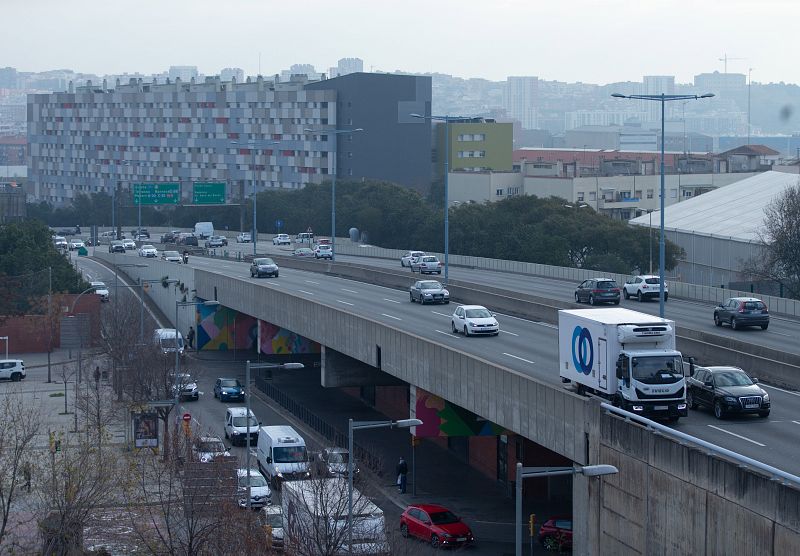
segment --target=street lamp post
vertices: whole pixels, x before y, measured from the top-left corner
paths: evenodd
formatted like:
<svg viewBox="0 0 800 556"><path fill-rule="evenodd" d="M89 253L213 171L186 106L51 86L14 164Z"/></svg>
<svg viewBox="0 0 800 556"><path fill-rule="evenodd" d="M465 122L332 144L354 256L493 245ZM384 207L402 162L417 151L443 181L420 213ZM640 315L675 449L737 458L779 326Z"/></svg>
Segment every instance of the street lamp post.
<svg viewBox="0 0 800 556"><path fill-rule="evenodd" d="M2 336L1 335L0 340L5 340L5 357L6 361L8 359L9 351L9 337L7 336Z"/></svg>
<svg viewBox="0 0 800 556"><path fill-rule="evenodd" d="M516 541L515 552L516 556L522 556L522 480L526 478L532 478L582 474L588 477L594 477L619 473L615 466L602 464L598 465L567 467L524 467L520 461L516 465L516 479L515 490L516 514L515 521Z"/></svg>
<svg viewBox="0 0 800 556"><path fill-rule="evenodd" d="M649 218L649 274L653 275L652 274L653 270L653 264L652 241L652 215L653 209L648 209L647 211Z"/></svg>
<svg viewBox="0 0 800 556"><path fill-rule="evenodd" d="M249 511L252 507L251 492L251 479L250 468L251 454L250 395L250 380L251 370L270 369L276 369L291 370L304 368L304 364L298 363L271 364L267 363L251 364L250 360L246 360L245 391L247 429L246 438L246 458L247 480L247 508Z"/></svg>
<svg viewBox="0 0 800 556"><path fill-rule="evenodd" d="M697 100L714 97L714 93L706 93L702 95L676 95L658 94L650 95L644 94L636 95L625 95L614 92L611 96L615 98L639 100L656 101L661 103L661 150L660 173L660 227L659 250L659 280L660 284L659 295L659 316L664 319L665 313L665 191L665 109L666 102L675 101Z"/></svg>
<svg viewBox="0 0 800 556"><path fill-rule="evenodd" d="M176 409L180 402L179 374L180 366L180 355L179 342L180 334L178 320L178 311L179 307L196 306L218 306L219 302L215 300L201 301L180 301L176 300L175 325L175 369L174 388L175 394L174 405Z"/></svg>
<svg viewBox="0 0 800 556"><path fill-rule="evenodd" d="M256 257L257 241L257 199L256 176L256 147L263 147L276 145L280 144L280 141L247 141L243 142L231 141L231 145L246 145L250 147L252 158L252 162L253 174L252 179L253 201L253 226L251 240L253 244L253 256Z"/></svg>
<svg viewBox="0 0 800 556"><path fill-rule="evenodd" d="M352 525L353 503L353 461L354 457L353 448L353 432L357 430L381 428L406 428L423 425L422 421L418 419L406 419L394 421L354 421L351 417L348 421L348 516L347 520L348 538L348 552L352 554Z"/></svg>
<svg viewBox="0 0 800 556"><path fill-rule="evenodd" d="M331 262L335 261L336 254L335 247L336 225L336 215L335 211L336 203L336 196L335 194L338 169L338 140L336 139L338 135L351 134L364 131L363 128L348 129L316 130L305 127L304 132L309 133L332 134L334 137L333 160L331 195Z"/></svg>

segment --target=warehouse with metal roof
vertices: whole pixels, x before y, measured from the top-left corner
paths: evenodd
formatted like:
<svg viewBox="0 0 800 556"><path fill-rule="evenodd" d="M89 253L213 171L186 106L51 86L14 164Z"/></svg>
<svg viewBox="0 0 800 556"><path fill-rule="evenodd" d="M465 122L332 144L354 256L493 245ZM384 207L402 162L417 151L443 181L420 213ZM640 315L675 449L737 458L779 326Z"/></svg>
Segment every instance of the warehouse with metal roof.
<svg viewBox="0 0 800 556"><path fill-rule="evenodd" d="M665 208L665 228L666 238L685 249L686 256L677 267L667 274L670 279L702 285L730 287L731 282L738 282L746 278L739 274L747 260L761 256L760 235L763 225L765 208L788 188L800 185L800 177L796 174L768 171ZM650 215L645 214L629 221L635 225L649 227L651 220ZM660 223L659 210L652 213L652 225L655 230L653 241L657 244L657 234Z"/></svg>

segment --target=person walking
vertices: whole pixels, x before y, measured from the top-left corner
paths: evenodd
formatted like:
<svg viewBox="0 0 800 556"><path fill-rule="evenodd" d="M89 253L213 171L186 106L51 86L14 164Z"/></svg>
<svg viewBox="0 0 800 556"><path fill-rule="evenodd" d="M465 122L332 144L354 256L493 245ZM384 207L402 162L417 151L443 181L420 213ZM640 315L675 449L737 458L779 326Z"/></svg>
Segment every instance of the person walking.
<svg viewBox="0 0 800 556"><path fill-rule="evenodd" d="M187 338L188 344L190 349L194 349L193 344L195 337L195 331L191 325L187 334Z"/></svg>
<svg viewBox="0 0 800 556"><path fill-rule="evenodd" d="M396 467L396 471L398 475L397 482L398 488L398 492L402 494L406 493L408 466L406 462L402 456L401 456L398 463Z"/></svg>

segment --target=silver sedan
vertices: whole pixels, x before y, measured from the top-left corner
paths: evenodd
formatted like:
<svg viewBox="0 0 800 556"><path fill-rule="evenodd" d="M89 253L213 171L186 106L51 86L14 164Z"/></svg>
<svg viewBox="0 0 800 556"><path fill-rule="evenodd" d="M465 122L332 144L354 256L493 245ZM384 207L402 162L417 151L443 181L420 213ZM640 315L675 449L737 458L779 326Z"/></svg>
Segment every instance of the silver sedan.
<svg viewBox="0 0 800 556"><path fill-rule="evenodd" d="M421 280L414 283L410 288L410 301L413 303L417 301L422 304L429 303L441 303L448 304L450 300L449 291L443 287L441 283L435 280Z"/></svg>

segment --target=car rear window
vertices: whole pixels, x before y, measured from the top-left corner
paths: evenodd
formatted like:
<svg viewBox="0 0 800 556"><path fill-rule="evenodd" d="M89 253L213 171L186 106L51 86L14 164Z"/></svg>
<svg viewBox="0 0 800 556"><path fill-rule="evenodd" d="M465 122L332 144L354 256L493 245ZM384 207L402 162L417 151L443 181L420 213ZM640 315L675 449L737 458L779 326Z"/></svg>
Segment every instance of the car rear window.
<svg viewBox="0 0 800 556"><path fill-rule="evenodd" d="M615 281L601 281L597 282L597 289L603 289L605 290L614 289L618 287Z"/></svg>
<svg viewBox="0 0 800 556"><path fill-rule="evenodd" d="M761 301L748 301L744 303L744 309L749 310L762 310L766 309L766 305Z"/></svg>
<svg viewBox="0 0 800 556"><path fill-rule="evenodd" d="M654 277L650 277L652 278L647 278L643 281L648 284L659 284L659 279Z"/></svg>

